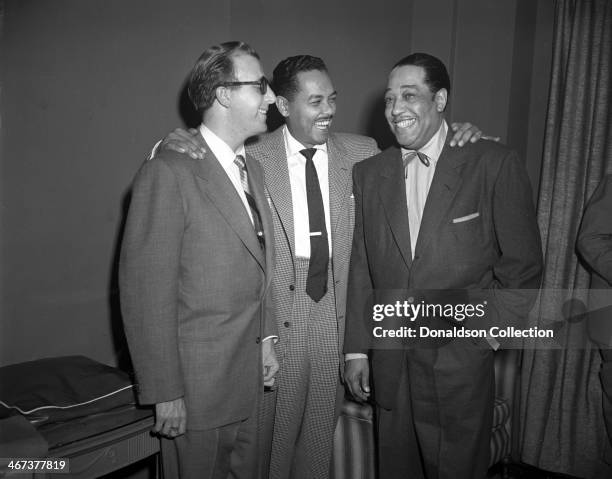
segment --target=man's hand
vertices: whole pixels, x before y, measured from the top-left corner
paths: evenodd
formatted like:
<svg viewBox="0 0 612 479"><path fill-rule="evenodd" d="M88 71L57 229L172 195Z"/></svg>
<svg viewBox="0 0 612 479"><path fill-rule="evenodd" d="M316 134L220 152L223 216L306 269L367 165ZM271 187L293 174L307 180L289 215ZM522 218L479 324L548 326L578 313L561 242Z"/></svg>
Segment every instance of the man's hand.
<svg viewBox="0 0 612 479"><path fill-rule="evenodd" d="M275 379L274 377L278 370L279 366L276 355L274 350L273 339L270 338L263 341L262 346L262 358L263 374L264 386L269 387L273 386Z"/></svg>
<svg viewBox="0 0 612 479"><path fill-rule="evenodd" d="M187 154L194 159L203 159L206 152L206 147L203 139L197 129L191 129L188 131L178 128L165 137L159 145L158 150L163 150L168 149Z"/></svg>
<svg viewBox="0 0 612 479"><path fill-rule="evenodd" d="M481 130L476 126L468 122L460 123L455 122L451 124L451 129L454 133L453 137L450 142L450 146L453 147L457 145L461 147L468 142L474 143L481 139L486 139L498 142L501 139L498 137L484 136Z"/></svg>
<svg viewBox="0 0 612 479"><path fill-rule="evenodd" d="M344 378L349 391L355 400L359 402L363 402L367 401L370 395L369 376L369 368L368 359L364 358L359 358L355 359L346 360Z"/></svg>
<svg viewBox="0 0 612 479"><path fill-rule="evenodd" d="M173 438L185 433L186 429L186 410L183 397L174 400L155 404L156 420L153 431L168 438Z"/></svg>

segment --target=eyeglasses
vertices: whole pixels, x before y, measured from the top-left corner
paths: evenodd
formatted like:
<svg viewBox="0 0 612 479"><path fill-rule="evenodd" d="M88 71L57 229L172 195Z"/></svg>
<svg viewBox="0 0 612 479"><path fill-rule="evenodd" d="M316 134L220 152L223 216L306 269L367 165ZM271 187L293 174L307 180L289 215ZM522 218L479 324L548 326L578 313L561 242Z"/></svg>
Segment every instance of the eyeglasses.
<svg viewBox="0 0 612 479"><path fill-rule="evenodd" d="M220 83L219 86L224 86L229 87L233 86L252 85L259 86L259 90L262 95L266 94L269 83L266 77L262 76L259 80L255 81L233 81Z"/></svg>

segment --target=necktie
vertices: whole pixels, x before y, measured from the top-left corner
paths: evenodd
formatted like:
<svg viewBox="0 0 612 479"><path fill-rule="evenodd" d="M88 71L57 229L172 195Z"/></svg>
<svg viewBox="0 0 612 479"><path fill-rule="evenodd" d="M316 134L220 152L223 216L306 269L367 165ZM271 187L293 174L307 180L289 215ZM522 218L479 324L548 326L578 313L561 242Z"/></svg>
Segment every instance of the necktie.
<svg viewBox="0 0 612 479"><path fill-rule="evenodd" d="M403 155L403 163L405 174L405 178L407 173L407 166L416 155L424 166L429 167L430 165L430 161L428 157L424 154L420 152L416 151L409 151Z"/></svg>
<svg viewBox="0 0 612 479"><path fill-rule="evenodd" d="M240 174L241 184L245 194L253 218L253 222L256 234L262 249L265 247L263 228L260 215L254 199L250 192L250 188L245 159L242 155L237 155L234 161L238 168Z"/></svg>
<svg viewBox="0 0 612 479"><path fill-rule="evenodd" d="M409 151L403 155L403 162L407 193L408 214L412 256L414 256L424 206L421 202L421 192L426 186L421 183L417 174L418 166L414 169L412 175L408 178L408 165L416 156L425 167L430 167L430 160L425 154L415 151Z"/></svg>
<svg viewBox="0 0 612 479"><path fill-rule="evenodd" d="M310 148L299 151L306 159L305 171L310 237L310 256L306 287L307 294L316 302L320 301L327 291L327 282L329 255L329 250L323 201L317 174L314 164L312 159L316 151L314 148Z"/></svg>

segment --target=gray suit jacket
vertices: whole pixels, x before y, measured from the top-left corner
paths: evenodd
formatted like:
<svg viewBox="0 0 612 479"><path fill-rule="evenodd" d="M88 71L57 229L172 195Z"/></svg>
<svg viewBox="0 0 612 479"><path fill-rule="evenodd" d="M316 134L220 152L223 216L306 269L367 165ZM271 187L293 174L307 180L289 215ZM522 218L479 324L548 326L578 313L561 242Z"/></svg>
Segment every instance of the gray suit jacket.
<svg viewBox="0 0 612 479"><path fill-rule="evenodd" d="M290 319L295 299L294 287L296 279L294 262L295 248L292 195L284 141L281 127L273 132L262 136L255 142L247 146L247 151L261 163L265 172L266 191L272 212L275 236L276 262L273 280L272 295L280 338L277 348L277 354L281 365L285 352L287 329L283 323ZM331 221L332 253L331 263L333 271L338 326L339 350L341 352L344 335L347 278L354 221L354 205L351 175L354 164L379 152L374 139L358 135L339 133L332 133L328 140L330 211Z"/></svg>
<svg viewBox="0 0 612 479"><path fill-rule="evenodd" d="M213 428L248 417L259 390L263 389L260 340L264 337L276 333L275 321L265 312L273 265L273 242L272 223L263 188L263 173L259 164L247 155L246 162L253 188L252 193L261 214L266 243L265 254L261 249L246 210L234 187L216 158L209 150L204 159L199 161L171 151L164 151L143 165L136 177L121 253L120 268L120 286L123 318L142 403L157 403L185 396L188 428L197 429Z"/></svg>

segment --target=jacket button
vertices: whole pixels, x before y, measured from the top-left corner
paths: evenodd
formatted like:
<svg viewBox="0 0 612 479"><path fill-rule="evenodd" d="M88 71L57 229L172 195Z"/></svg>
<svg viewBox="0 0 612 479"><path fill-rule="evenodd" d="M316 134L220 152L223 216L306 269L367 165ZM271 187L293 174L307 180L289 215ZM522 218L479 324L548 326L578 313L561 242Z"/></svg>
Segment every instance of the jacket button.
<svg viewBox="0 0 612 479"><path fill-rule="evenodd" d="M290 291L294 291L295 289L295 287L292 283L289 287L289 288Z"/></svg>
<svg viewBox="0 0 612 479"><path fill-rule="evenodd" d="M259 344L260 342L260 337L257 337L255 342L257 343L255 344Z"/></svg>
<svg viewBox="0 0 612 479"><path fill-rule="evenodd" d="M285 321L284 324L284 326L288 328L289 326L290 328L290 323L289 321Z"/></svg>

